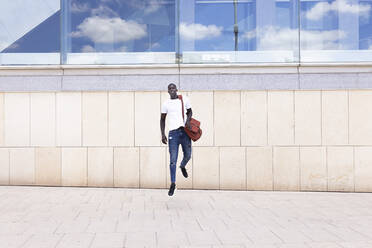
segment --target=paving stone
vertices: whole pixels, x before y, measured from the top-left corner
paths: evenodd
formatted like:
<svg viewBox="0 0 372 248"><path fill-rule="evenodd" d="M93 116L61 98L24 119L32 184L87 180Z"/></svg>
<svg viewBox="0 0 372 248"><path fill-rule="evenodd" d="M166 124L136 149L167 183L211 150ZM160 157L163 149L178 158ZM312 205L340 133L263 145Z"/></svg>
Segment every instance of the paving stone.
<svg viewBox="0 0 372 248"><path fill-rule="evenodd" d="M38 235L33 235L31 239L29 239L23 247L26 248L36 248L34 247L41 248L46 248L55 247L61 239L62 239L63 235L49 234L50 235L40 234L36 234Z"/></svg>
<svg viewBox="0 0 372 248"><path fill-rule="evenodd" d="M94 237L94 234L84 234L80 233L82 234L65 234L62 239L58 244L56 247L57 248L86 248L90 247Z"/></svg>
<svg viewBox="0 0 372 248"><path fill-rule="evenodd" d="M128 232L126 235L127 239L126 237L125 247L135 247L152 246L156 246L156 241L155 232Z"/></svg>
<svg viewBox="0 0 372 248"><path fill-rule="evenodd" d="M189 242L186 236L186 233L184 232L175 232L170 231L170 232L156 232L158 244L159 247L163 247L166 245L172 245L176 246L185 245L189 245Z"/></svg>
<svg viewBox="0 0 372 248"><path fill-rule="evenodd" d="M132 247L178 247L201 247L290 248L361 248L372 247L372 217L370 213L372 206L372 193L295 192L268 192L196 190L179 190L173 198L167 197L167 190L156 190L109 188L86 188L7 186L1 186L0 191L0 247L8 248L41 247L73 247L101 248Z"/></svg>
<svg viewBox="0 0 372 248"><path fill-rule="evenodd" d="M125 236L124 234L114 233L101 233L95 235L94 239L90 248L108 248L106 247L115 248L121 248L124 246Z"/></svg>
<svg viewBox="0 0 372 248"><path fill-rule="evenodd" d="M220 245L221 243L218 239L215 233L210 231L201 231L197 232L193 231L194 232L187 232L187 235L191 245Z"/></svg>

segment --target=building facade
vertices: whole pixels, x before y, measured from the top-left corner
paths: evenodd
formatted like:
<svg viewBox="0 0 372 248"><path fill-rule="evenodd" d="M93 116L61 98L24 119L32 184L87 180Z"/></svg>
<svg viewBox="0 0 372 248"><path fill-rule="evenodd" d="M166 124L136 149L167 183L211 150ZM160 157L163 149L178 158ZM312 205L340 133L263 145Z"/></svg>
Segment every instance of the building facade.
<svg viewBox="0 0 372 248"><path fill-rule="evenodd" d="M3 0L0 10L0 183L4 185L31 185L165 188L169 186L169 158L167 146L161 144L159 120L161 103L168 97L166 90L169 83L175 83L182 94L190 97L195 118L202 122L203 137L193 144L193 155L189 165L191 177L186 180L177 173L177 188L204 189L319 191L372 192L372 0L107 0L103 1L79 0Z"/></svg>

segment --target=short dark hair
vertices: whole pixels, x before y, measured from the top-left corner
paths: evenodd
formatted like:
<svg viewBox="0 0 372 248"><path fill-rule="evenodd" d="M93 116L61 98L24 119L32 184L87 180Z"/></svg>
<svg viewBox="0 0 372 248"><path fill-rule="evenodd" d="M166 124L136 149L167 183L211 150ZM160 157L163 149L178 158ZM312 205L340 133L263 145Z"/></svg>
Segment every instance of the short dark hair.
<svg viewBox="0 0 372 248"><path fill-rule="evenodd" d="M176 84L172 83L171 82L168 86L168 90L170 86L173 86L177 88Z"/></svg>

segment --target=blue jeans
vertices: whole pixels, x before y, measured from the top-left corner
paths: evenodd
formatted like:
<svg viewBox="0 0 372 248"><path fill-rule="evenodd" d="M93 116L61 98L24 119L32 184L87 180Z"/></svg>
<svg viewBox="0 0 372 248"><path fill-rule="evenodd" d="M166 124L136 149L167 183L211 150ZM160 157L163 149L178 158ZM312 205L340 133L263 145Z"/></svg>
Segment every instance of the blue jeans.
<svg viewBox="0 0 372 248"><path fill-rule="evenodd" d="M191 141L190 137L186 134L183 128L173 130L169 131L168 139L169 141L170 164L170 172L171 182L175 184L176 178L176 166L178 155L179 145L181 145L183 153L183 159L181 162L180 167L185 167L191 157Z"/></svg>

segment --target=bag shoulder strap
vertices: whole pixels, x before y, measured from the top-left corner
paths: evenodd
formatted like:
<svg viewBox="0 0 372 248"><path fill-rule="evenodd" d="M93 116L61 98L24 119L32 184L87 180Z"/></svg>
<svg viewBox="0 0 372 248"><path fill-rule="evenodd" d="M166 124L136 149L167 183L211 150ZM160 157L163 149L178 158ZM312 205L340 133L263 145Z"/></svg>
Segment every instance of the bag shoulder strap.
<svg viewBox="0 0 372 248"><path fill-rule="evenodd" d="M182 112L183 122L184 120L184 107L182 95L178 95L178 97L181 101L182 107Z"/></svg>

